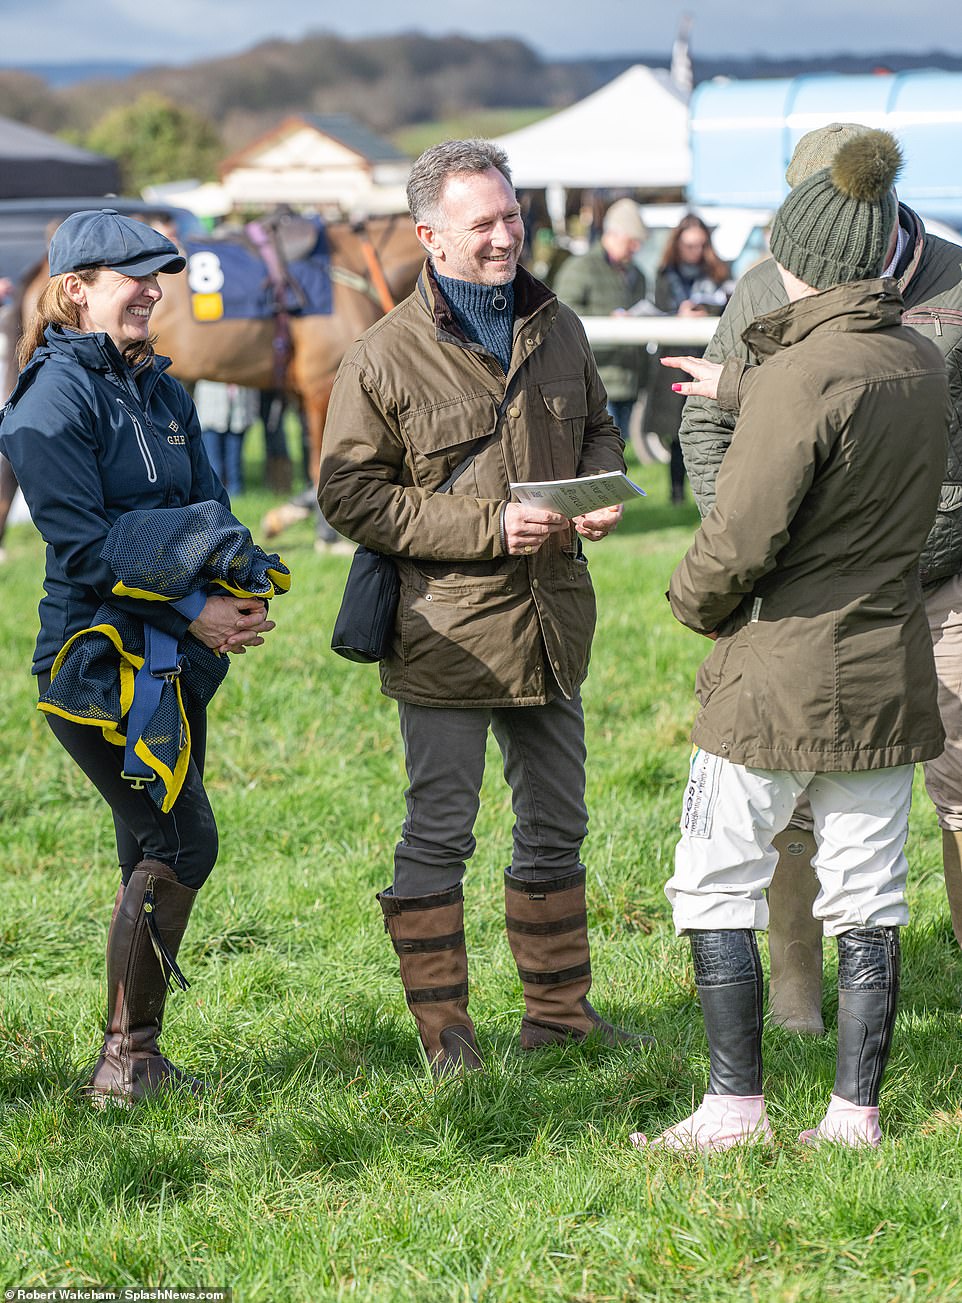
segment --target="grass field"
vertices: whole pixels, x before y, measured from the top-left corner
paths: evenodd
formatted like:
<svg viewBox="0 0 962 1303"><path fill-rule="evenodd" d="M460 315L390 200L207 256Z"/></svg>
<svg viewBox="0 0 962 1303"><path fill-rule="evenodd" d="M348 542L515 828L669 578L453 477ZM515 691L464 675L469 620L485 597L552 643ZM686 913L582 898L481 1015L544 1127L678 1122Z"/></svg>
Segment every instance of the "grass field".
<svg viewBox="0 0 962 1303"><path fill-rule="evenodd" d="M96 1052L103 1002L103 945L115 885L109 817L36 714L29 668L42 569L42 548L29 525L9 531L0 634L0 826L0 1283L4 1287L232 1287L235 1299L520 1303L652 1300L856 1300L860 1303L962 1299L962 1169L959 1012L962 959L952 940L941 888L936 820L919 782L910 842L912 926L904 934L904 996L882 1101L884 1146L870 1153L801 1150L794 1137L819 1117L833 1082L835 999L827 994L828 1037L817 1043L766 1031L767 1095L778 1142L770 1152L705 1158L635 1153L626 1137L639 1126L653 1133L685 1114L707 1080L707 1057L686 946L674 940L662 887L669 872L688 751L693 673L706 644L673 623L662 592L695 524L695 510L669 508L665 467L634 468L651 497L631 508L619 533L590 551L601 616L586 696L591 830L586 850L598 1008L658 1038L650 1051L561 1048L525 1058L514 1048L522 1001L503 931L501 874L510 846L510 805L493 748L466 891L473 1013L488 1066L483 1074L433 1085L420 1058L373 893L388 883L404 783L393 705L378 695L376 671L337 660L327 644L348 561L315 554L306 523L282 540L295 586L276 606L279 627L262 650L236 661L212 708L209 784L222 832L221 862L198 903L180 958L192 987L170 999L164 1043L172 1056L215 1083L202 1099L163 1098L130 1112L92 1113L74 1091ZM251 493L236 506L255 531L267 499Z"/></svg>

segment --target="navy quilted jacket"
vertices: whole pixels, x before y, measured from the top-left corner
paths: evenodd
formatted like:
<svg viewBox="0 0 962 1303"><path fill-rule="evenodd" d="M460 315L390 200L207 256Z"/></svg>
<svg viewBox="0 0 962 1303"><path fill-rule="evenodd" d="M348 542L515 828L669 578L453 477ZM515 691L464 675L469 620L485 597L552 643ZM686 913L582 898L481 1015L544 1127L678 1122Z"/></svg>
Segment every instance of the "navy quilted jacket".
<svg viewBox="0 0 962 1303"><path fill-rule="evenodd" d="M67 638L89 626L96 611L111 592L114 576L101 554L107 534L118 517L131 510L176 507L213 499L229 507L228 496L209 465L193 404L183 385L165 373L170 359L158 358L135 371L128 367L112 340L103 333L81 334L53 326L46 331L46 344L36 351L0 416L0 449L10 460L36 525L46 543L45 595L40 602L40 629L32 666L35 674L49 668ZM153 620L181 637L188 621L171 608L158 613L158 603L129 598L112 598L113 603L143 619L149 607Z"/></svg>

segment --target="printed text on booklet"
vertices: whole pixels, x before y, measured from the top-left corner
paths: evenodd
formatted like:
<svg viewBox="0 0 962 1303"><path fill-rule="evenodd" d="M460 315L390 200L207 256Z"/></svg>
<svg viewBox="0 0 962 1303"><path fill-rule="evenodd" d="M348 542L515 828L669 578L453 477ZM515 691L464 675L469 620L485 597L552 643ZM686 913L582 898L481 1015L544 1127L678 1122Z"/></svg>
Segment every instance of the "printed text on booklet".
<svg viewBox="0 0 962 1303"><path fill-rule="evenodd" d="M646 496L644 491L620 471L612 471L573 479L538 482L511 483L510 487L519 502L558 512L570 518L628 501L638 496Z"/></svg>

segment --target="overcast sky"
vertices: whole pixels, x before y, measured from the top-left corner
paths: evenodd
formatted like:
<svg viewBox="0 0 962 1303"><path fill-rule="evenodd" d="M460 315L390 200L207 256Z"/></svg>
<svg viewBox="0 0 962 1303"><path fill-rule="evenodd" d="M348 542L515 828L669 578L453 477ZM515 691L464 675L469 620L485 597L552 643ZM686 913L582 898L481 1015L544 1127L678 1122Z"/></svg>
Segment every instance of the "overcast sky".
<svg viewBox="0 0 962 1303"><path fill-rule="evenodd" d="M457 32L476 37L516 35L546 56L609 55L644 52L667 56L682 13L693 15L692 54L776 55L890 51L923 52L936 48L962 54L962 23L954 0L806 0L798 5L780 0L462 0L356 0L352 3L297 0L97 0L0 0L0 63L11 64L114 60L157 63L180 63L235 53L270 37L292 39L324 29L348 37L416 30L435 36Z"/></svg>

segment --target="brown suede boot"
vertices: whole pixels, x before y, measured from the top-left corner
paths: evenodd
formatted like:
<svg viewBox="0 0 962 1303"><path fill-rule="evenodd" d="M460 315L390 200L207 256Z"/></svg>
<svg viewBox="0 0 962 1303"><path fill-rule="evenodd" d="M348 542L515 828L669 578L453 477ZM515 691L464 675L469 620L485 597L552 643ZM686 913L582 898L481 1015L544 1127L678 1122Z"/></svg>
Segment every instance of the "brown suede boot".
<svg viewBox="0 0 962 1303"><path fill-rule="evenodd" d="M110 1103L127 1106L157 1091L175 1085L199 1094L203 1085L164 1058L157 1044L170 980L174 979L184 990L188 986L175 961L197 892L180 884L167 865L149 858L136 866L126 887L118 894L107 944L108 1015L104 1044L85 1095L97 1107Z"/></svg>
<svg viewBox="0 0 962 1303"><path fill-rule="evenodd" d="M954 934L958 944L962 948L962 832L943 829L942 834L944 880Z"/></svg>
<svg viewBox="0 0 962 1303"><path fill-rule="evenodd" d="M387 930L400 961L400 975L406 998L435 1077L479 1069L483 1066L472 1022L468 1014L468 971L463 922L463 889L460 883L450 890L421 897L397 897L391 888L378 894Z"/></svg>
<svg viewBox="0 0 962 1303"><path fill-rule="evenodd" d="M608 1045L627 1043L651 1044L651 1038L630 1033L604 1020L585 999L592 983L586 907L586 870L581 868L552 880L534 881L520 879L505 870L505 914L508 937L522 983L526 1009L521 1025L521 1048L525 1050L596 1036Z"/></svg>
<svg viewBox="0 0 962 1303"><path fill-rule="evenodd" d="M813 832L789 828L772 839L779 857L772 883L768 890L770 977L769 1007L772 1022L786 1030L801 1034L819 1036L825 1034L822 1013L822 923L813 917L812 908L819 889L818 879L811 865L817 844Z"/></svg>

